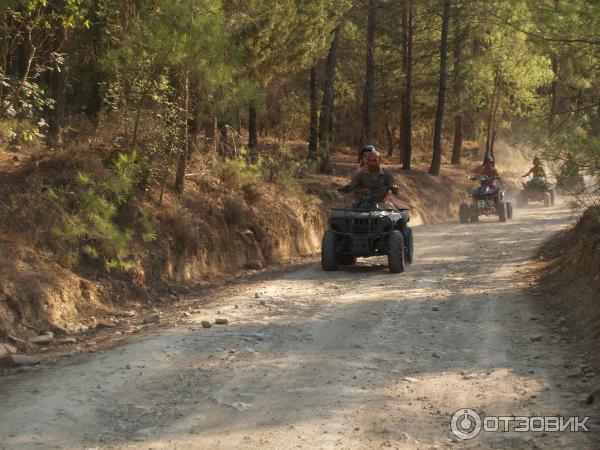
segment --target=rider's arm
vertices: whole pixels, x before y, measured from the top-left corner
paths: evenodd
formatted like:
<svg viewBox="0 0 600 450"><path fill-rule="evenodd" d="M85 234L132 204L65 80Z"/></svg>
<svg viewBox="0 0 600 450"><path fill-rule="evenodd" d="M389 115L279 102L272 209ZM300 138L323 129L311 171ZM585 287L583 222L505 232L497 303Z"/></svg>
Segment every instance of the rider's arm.
<svg viewBox="0 0 600 450"><path fill-rule="evenodd" d="M349 193L357 190L361 185L360 175L361 171L356 171L353 175L351 180L349 184L340 189L337 190L340 192L345 193Z"/></svg>
<svg viewBox="0 0 600 450"><path fill-rule="evenodd" d="M534 171L533 166L527 173L522 176L525 177L526 177L530 175L533 171L533 169Z"/></svg>
<svg viewBox="0 0 600 450"><path fill-rule="evenodd" d="M395 182L393 175L390 173L388 173L390 177L386 177L386 184L390 189L390 190L394 195L398 195L399 193L399 187Z"/></svg>
<svg viewBox="0 0 600 450"><path fill-rule="evenodd" d="M383 181L384 183L384 188L382 189L377 193L379 197L384 198L389 194L389 190L396 194L398 190L398 186L395 183L393 175L389 172L386 171L384 175Z"/></svg>

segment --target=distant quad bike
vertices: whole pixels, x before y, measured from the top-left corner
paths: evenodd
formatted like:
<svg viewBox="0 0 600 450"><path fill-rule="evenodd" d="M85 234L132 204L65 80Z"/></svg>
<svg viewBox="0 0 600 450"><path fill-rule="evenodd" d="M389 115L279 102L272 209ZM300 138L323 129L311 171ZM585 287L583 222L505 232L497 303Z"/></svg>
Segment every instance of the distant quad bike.
<svg viewBox="0 0 600 450"><path fill-rule="evenodd" d="M542 202L545 207L553 206L555 201L555 195L551 187L550 183L548 183L544 177L534 177L528 181L523 183L523 189L520 193L518 201L518 207L526 207L531 202Z"/></svg>
<svg viewBox="0 0 600 450"><path fill-rule="evenodd" d="M493 180L498 177L483 176L471 178L474 180L479 179L481 187L469 190L473 200L472 204L462 203L459 208L459 217L460 223L478 222L479 216L484 215L488 216L493 215L498 215L500 222L505 222L513 217L513 208L511 202L505 202L504 197L505 193L499 187L492 184ZM500 200L497 205L495 199L498 194Z"/></svg>
<svg viewBox="0 0 600 450"><path fill-rule="evenodd" d="M337 271L340 265L354 265L359 257L366 257L387 255L390 273L401 273L405 271L407 265L412 263L413 257L413 244L412 231L408 224L410 219L408 209L397 209L388 204L380 202L380 197L372 196L361 199L351 207L342 209L332 209L329 218L329 228L323 236L321 254L321 264L324 271Z"/></svg>

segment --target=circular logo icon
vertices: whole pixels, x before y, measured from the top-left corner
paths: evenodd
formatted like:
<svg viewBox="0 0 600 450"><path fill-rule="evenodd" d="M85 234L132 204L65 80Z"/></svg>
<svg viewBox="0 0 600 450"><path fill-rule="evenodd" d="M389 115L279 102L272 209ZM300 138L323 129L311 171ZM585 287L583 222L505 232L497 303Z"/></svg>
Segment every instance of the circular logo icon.
<svg viewBox="0 0 600 450"><path fill-rule="evenodd" d="M462 409L455 412L451 420L451 428L454 435L460 439L465 440L470 440L478 436L482 428L482 421L480 415L475 411L471 409Z"/></svg>

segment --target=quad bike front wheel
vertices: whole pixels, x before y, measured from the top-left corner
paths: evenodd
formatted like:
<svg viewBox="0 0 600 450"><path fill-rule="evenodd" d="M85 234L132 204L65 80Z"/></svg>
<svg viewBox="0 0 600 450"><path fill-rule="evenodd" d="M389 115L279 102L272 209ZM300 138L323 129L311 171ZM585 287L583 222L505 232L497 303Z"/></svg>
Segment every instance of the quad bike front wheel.
<svg viewBox="0 0 600 450"><path fill-rule="evenodd" d="M502 202L500 202L497 206L497 213L499 217L499 221L502 222L506 222L507 220L507 207L506 203Z"/></svg>
<svg viewBox="0 0 600 450"><path fill-rule="evenodd" d="M545 193L543 203L544 203L544 207L549 207L551 204L551 198L550 193Z"/></svg>
<svg viewBox="0 0 600 450"><path fill-rule="evenodd" d="M389 236L388 251L388 263L389 269L391 273L401 273L405 271L405 254L404 241L402 233L398 230L394 230Z"/></svg>
<svg viewBox="0 0 600 450"><path fill-rule="evenodd" d="M468 223L469 219L469 205L465 203L461 203L459 209L459 222L463 224Z"/></svg>
<svg viewBox="0 0 600 450"><path fill-rule="evenodd" d="M507 219L510 220L514 219L513 218L513 207L511 202L506 202Z"/></svg>
<svg viewBox="0 0 600 450"><path fill-rule="evenodd" d="M323 270L328 271L334 271L338 270L339 265L339 261L338 256L336 249L336 245L337 237L333 231L329 230L325 232L322 240L321 255L321 263Z"/></svg>
<svg viewBox="0 0 600 450"><path fill-rule="evenodd" d="M550 206L554 206L555 202L555 193L552 189L550 192L549 190L550 198Z"/></svg>

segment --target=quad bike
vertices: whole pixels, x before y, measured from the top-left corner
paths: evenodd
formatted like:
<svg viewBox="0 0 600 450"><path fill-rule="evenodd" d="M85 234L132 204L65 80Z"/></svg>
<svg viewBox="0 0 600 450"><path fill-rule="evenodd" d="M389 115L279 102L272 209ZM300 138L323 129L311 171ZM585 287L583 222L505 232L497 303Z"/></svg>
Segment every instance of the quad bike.
<svg viewBox="0 0 600 450"><path fill-rule="evenodd" d="M518 201L518 206L523 207L527 206L529 202L543 202L545 207L553 206L555 199L554 191L551 188L550 184L542 177L535 177L523 183L523 189L520 193Z"/></svg>
<svg viewBox="0 0 600 450"><path fill-rule="evenodd" d="M412 231L408 224L410 219L408 209L398 209L381 201L381 195L374 195L362 198L350 207L342 209L332 209L329 218L329 228L323 236L321 254L321 264L324 271L337 271L340 265L352 265L356 263L358 257L366 257L387 255L390 273L403 273L407 265L412 263L413 257L413 246Z"/></svg>
<svg viewBox="0 0 600 450"><path fill-rule="evenodd" d="M472 204L462 203L459 208L459 217L460 223L478 222L480 215L498 215L500 222L505 222L513 217L513 210L511 202L505 202L504 197L505 193L497 186L493 182L498 177L484 176L470 178L473 180L479 179L480 183L480 187L469 190L473 200ZM498 197L499 201L495 201Z"/></svg>

